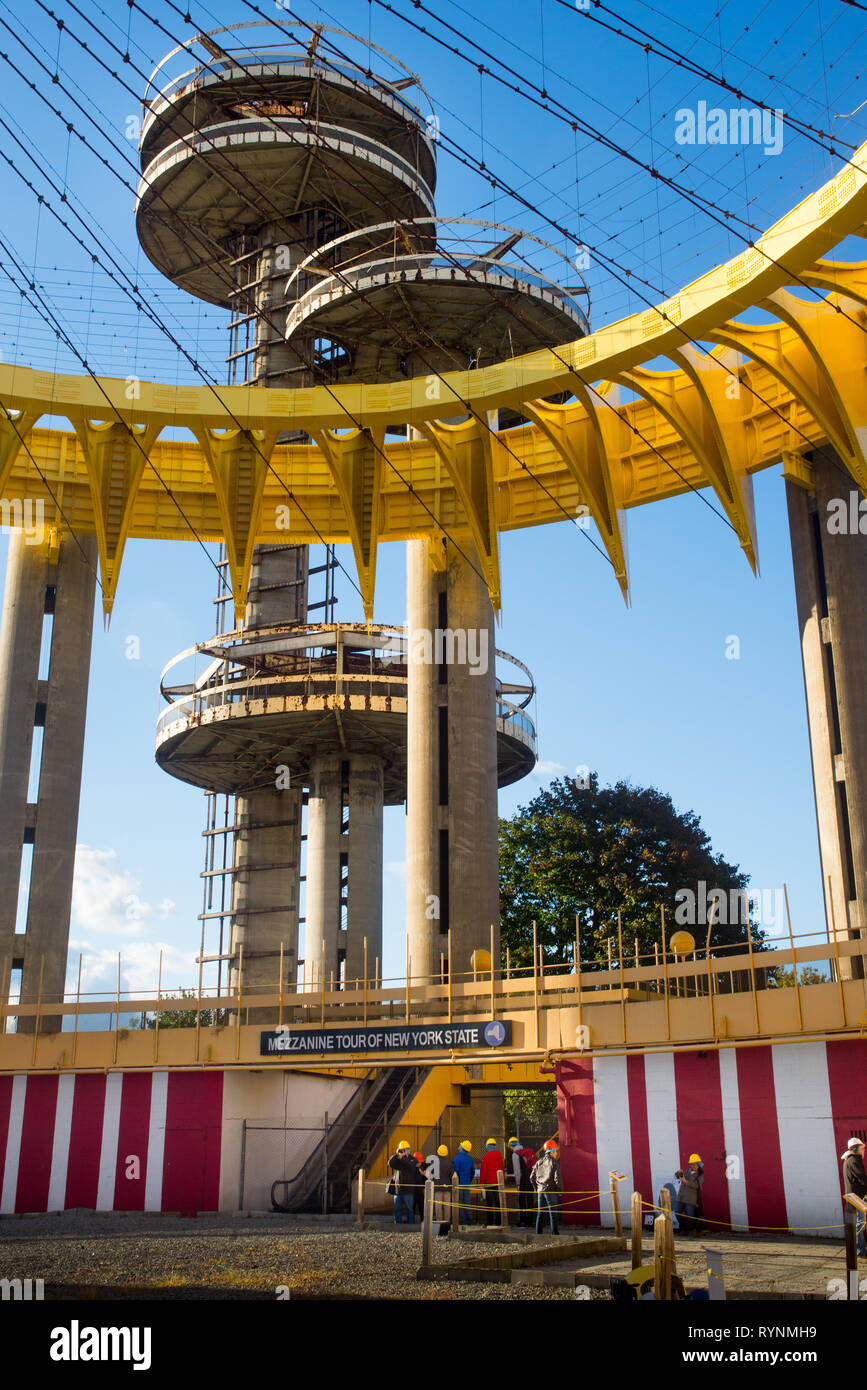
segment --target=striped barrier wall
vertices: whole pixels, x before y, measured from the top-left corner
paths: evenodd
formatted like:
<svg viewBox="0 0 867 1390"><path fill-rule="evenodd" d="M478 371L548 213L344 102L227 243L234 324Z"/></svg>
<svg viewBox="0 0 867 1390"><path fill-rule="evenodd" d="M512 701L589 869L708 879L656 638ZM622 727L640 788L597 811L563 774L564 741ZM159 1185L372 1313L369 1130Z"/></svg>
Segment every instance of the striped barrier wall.
<svg viewBox="0 0 867 1390"><path fill-rule="evenodd" d="M703 1215L711 1229L788 1229L821 1235L842 1234L841 1154L851 1134L867 1134L867 1040L848 1039L683 1052L657 1052L567 1060L557 1065L563 1183L567 1196L564 1220L610 1226L609 1173L614 1170L626 1175L619 1188L625 1222L629 1222L629 1194L638 1190L647 1204L656 1204L660 1190L696 1151L704 1162Z"/></svg>

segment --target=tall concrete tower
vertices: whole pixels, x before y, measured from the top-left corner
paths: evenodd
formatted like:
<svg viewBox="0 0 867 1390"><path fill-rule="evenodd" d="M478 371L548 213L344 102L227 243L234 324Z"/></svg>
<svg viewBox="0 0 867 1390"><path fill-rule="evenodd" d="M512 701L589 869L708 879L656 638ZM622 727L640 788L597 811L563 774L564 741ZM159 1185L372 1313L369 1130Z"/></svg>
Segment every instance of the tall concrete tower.
<svg viewBox="0 0 867 1390"><path fill-rule="evenodd" d="M0 637L0 885L0 989L5 1003L11 985L19 985L21 1002L40 1009L39 1031L58 1031L61 1017L50 1012L51 1003L62 1002L65 980L91 648L97 554L96 537L64 537L59 546L55 534L42 538L19 529L10 538ZM26 1033L36 1028L36 1015L19 1018L18 1030ZM23 863L25 846L31 846L29 868Z"/></svg>
<svg viewBox="0 0 867 1390"><path fill-rule="evenodd" d="M320 985L372 974L381 958L382 804L408 799L408 927L414 976L439 972L451 929L452 967L468 971L472 952L498 933L496 786L528 772L535 758L534 732L525 713L533 683L498 680L493 639L495 581L463 519L434 542L409 545L408 631L383 651L381 630L355 626L306 622L306 551L297 547L257 549L243 627L199 645L197 654L212 659L200 677L163 688L171 705L159 722L157 758L174 776L237 796L231 948L235 977L246 992L275 989L279 959L291 980L297 964L301 805L307 801L305 976ZM427 100L418 78L382 49L323 28L305 50L279 41L280 23L247 25L253 46L228 48L225 29L199 36L169 56L153 75L147 92L137 226L146 255L178 286L232 311L234 381L273 388L353 381L375 382L472 366L586 333L586 318L576 299L513 252L523 233L486 224L438 224L434 211L437 119L407 97L411 89ZM314 440L341 487L344 444L337 435ZM466 421L465 425L495 439L497 420ZM287 400L283 445L296 444ZM359 447L376 451L383 443L362 434Z"/></svg>

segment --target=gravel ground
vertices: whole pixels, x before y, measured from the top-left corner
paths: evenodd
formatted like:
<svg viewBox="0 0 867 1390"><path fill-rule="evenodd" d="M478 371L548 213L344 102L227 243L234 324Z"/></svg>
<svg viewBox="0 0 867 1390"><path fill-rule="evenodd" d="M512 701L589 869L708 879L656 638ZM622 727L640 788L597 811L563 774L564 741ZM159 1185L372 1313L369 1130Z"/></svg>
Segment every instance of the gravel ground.
<svg viewBox="0 0 867 1390"><path fill-rule="evenodd" d="M0 1218L0 1278L43 1278L46 1299L147 1297L154 1298L276 1298L278 1287L288 1288L290 1298L530 1300L574 1299L573 1290L494 1283L417 1281L415 1277L422 1256L420 1227L408 1232L374 1224L364 1231L349 1223L314 1222L300 1217L272 1216L247 1219L228 1216L203 1216L187 1219L161 1215L67 1213L60 1215ZM434 1262L444 1262L493 1253L490 1243L438 1239L434 1243Z"/></svg>

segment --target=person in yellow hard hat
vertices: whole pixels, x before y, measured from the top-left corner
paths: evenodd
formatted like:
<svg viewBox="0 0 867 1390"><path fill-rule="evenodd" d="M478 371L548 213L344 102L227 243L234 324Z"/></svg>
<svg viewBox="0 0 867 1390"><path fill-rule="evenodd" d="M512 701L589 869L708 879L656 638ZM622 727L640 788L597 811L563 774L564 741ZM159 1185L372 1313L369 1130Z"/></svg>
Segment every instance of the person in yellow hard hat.
<svg viewBox="0 0 867 1390"><path fill-rule="evenodd" d="M698 1223L702 1210L702 1189L704 1181L704 1170L700 1155L694 1152L690 1154L688 1162L685 1168L676 1172L675 1176L680 1183L673 1209L678 1219L678 1229L685 1235L697 1235Z"/></svg>
<svg viewBox="0 0 867 1390"><path fill-rule="evenodd" d="M471 1201L471 1187L475 1174L475 1165L471 1156L472 1142L464 1139L461 1143L453 1161L453 1171L458 1175L459 1183L459 1224L473 1224L473 1217Z"/></svg>
<svg viewBox="0 0 867 1390"><path fill-rule="evenodd" d="M414 1190L419 1181L418 1169L408 1142L404 1140L398 1143L396 1151L388 1160L388 1165L394 1175L386 1190L394 1195L394 1224L414 1224Z"/></svg>
<svg viewBox="0 0 867 1390"><path fill-rule="evenodd" d="M451 1181L453 1168L446 1144L440 1144L435 1154L428 1155L426 1162L426 1177L434 1182L434 1220L442 1223L449 1221Z"/></svg>

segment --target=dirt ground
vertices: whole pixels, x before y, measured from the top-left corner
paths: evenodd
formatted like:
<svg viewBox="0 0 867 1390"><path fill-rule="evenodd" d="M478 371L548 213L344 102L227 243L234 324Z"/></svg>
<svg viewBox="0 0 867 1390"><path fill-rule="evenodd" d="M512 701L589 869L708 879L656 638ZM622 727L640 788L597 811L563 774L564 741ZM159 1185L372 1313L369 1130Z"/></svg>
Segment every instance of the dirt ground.
<svg viewBox="0 0 867 1390"><path fill-rule="evenodd" d="M449 1273L467 1259L504 1252L500 1241L439 1238L434 1241L433 1264L443 1266L443 1279L416 1280L421 1260L420 1228L398 1229L376 1219L363 1231L350 1221L323 1222L304 1217L207 1215L186 1219L169 1215L68 1213L54 1215L0 1218L0 1279L44 1279L46 1299L80 1298L329 1299L576 1299L576 1287L589 1288L590 1299L607 1298L609 1276L629 1272L629 1252L557 1260L557 1241L546 1239L552 1257L541 1266L512 1271L511 1282L461 1281ZM822 1299L840 1295L846 1273L842 1241L726 1234L675 1239L677 1270L686 1288L707 1288L705 1245L722 1251L727 1292L730 1297ZM560 1241L600 1235L599 1229L567 1229ZM644 1251L648 1263L652 1255L651 1239L645 1234ZM867 1260L859 1263L867 1297Z"/></svg>

